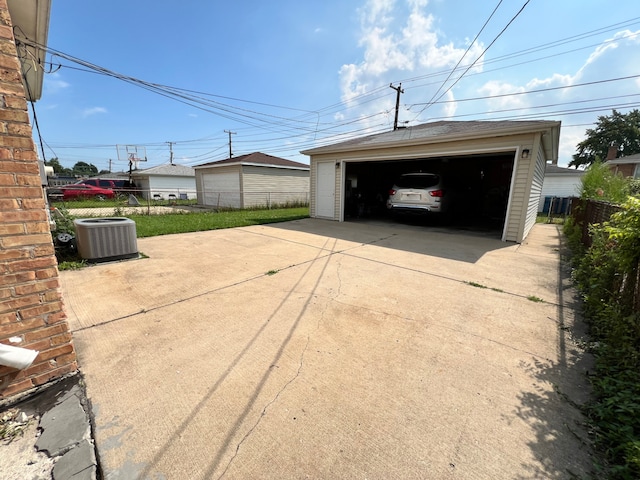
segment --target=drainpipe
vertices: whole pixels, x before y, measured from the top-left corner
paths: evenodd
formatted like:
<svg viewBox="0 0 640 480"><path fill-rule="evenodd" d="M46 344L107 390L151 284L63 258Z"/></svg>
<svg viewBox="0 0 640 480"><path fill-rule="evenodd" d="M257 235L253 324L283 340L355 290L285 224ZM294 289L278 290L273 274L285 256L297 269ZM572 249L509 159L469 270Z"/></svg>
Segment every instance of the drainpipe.
<svg viewBox="0 0 640 480"><path fill-rule="evenodd" d="M20 370L26 369L32 364L39 352L34 350L2 344L0 342L0 365L6 366Z"/></svg>

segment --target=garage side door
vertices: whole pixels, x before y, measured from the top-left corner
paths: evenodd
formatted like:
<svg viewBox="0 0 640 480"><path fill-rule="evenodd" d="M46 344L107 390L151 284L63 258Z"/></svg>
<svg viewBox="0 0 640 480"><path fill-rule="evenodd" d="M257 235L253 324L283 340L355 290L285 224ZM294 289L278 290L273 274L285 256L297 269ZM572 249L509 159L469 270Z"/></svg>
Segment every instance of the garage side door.
<svg viewBox="0 0 640 480"><path fill-rule="evenodd" d="M241 208L239 175L235 172L231 173L209 173L203 174L203 191L204 204L210 206L228 208Z"/></svg>
<svg viewBox="0 0 640 480"><path fill-rule="evenodd" d="M317 167L316 192L316 216L319 217L335 219L335 162L318 162Z"/></svg>

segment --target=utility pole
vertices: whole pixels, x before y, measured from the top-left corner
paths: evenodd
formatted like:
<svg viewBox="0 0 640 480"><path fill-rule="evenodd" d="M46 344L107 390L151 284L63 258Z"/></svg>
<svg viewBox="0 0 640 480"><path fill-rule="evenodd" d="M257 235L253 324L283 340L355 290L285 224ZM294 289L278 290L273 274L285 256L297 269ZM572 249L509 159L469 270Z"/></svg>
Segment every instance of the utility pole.
<svg viewBox="0 0 640 480"><path fill-rule="evenodd" d="M176 143L177 142L165 142L169 145L170 151L170 164L173 165L173 154L172 145Z"/></svg>
<svg viewBox="0 0 640 480"><path fill-rule="evenodd" d="M232 134L236 134L238 132L235 132L224 130L225 133L228 133L229 137L229 157L231 160L232 156L232 141L231 136Z"/></svg>
<svg viewBox="0 0 640 480"><path fill-rule="evenodd" d="M108 169L110 174L112 171L112 159L109 159L109 167Z"/></svg>
<svg viewBox="0 0 640 480"><path fill-rule="evenodd" d="M404 91L401 87L401 82L398 87L394 87L393 84L390 84L390 88L394 89L397 93L395 109L394 130L394 131L397 130L398 126L399 107L400 101L400 97L401 93L404 93Z"/></svg>

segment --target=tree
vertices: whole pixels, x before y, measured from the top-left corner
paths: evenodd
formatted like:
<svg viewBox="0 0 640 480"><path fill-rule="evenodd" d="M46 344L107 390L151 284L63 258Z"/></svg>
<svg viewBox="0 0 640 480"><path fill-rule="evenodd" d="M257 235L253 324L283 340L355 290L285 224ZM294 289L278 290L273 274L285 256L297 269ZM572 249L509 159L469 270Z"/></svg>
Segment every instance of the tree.
<svg viewBox="0 0 640 480"><path fill-rule="evenodd" d="M79 176L88 176L95 175L99 172L96 166L82 161L78 161L73 167L73 174Z"/></svg>
<svg viewBox="0 0 640 480"><path fill-rule="evenodd" d="M597 160L605 161L609 147L615 144L618 148L617 157L627 156L640 153L640 112L637 108L624 115L613 109L611 116L599 116L595 128L586 130L586 139L577 145L577 151L569 165L577 168L584 165L590 165Z"/></svg>
<svg viewBox="0 0 640 480"><path fill-rule="evenodd" d="M53 167L54 173L57 175L67 176L71 176L72 174L72 170L61 165L57 157L44 162L46 164L45 165Z"/></svg>

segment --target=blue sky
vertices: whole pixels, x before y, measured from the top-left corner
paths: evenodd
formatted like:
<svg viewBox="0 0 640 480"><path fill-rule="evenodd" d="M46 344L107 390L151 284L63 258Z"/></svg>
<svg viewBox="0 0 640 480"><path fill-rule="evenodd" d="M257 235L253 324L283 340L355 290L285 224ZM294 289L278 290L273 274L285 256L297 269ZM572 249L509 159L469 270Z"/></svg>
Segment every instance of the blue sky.
<svg viewBox="0 0 640 480"><path fill-rule="evenodd" d="M68 167L80 160L95 164L99 169L125 170L128 164L115 145L137 146L149 159L139 169L169 162L169 142L173 142L174 163L192 166L229 157L227 132L232 131L233 156L259 151L308 164L300 150L393 128L395 93L388 85L403 83L399 120L407 126L437 120L545 119L562 121L559 164L566 166L585 132L602 115L610 115L612 107L624 113L640 106L640 8L636 0L604 1L496 0L488 3L471 0L325 0L315 3L296 0L240 0L233 2L147 0L95 2L83 0L53 0L48 46L62 55L46 56L51 65L45 77L43 96L35 105L47 159L57 157ZM75 59L146 83L147 89L76 63Z"/></svg>

